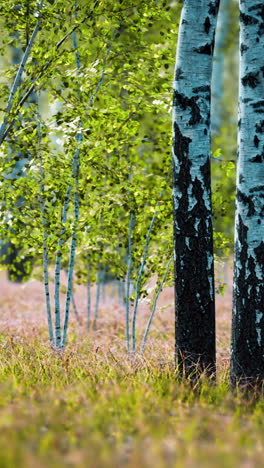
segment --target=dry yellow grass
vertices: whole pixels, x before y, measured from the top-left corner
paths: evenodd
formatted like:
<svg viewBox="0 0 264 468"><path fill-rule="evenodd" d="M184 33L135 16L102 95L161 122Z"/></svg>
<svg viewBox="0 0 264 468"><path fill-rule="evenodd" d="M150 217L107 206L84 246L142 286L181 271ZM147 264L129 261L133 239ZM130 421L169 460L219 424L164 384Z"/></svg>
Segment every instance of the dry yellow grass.
<svg viewBox="0 0 264 468"><path fill-rule="evenodd" d="M112 286L107 287L106 301L100 305L98 329L88 334L86 330L86 295L84 286L77 286L75 293L78 309L82 319L82 326L78 329L74 314L71 318L68 346L64 352L55 352L49 347L42 285L34 280L22 285L11 284L1 275L0 350L0 468L58 468L67 467L90 468L127 467L131 468L232 467L252 468L264 466L264 399L253 394L247 397L230 392L228 375L231 305L231 272L229 267L228 274L228 285L225 295L217 298L217 310L218 380L215 386L205 379L195 388L180 380L174 370L173 359L174 343L173 291L169 288L163 291L144 357L139 354L127 356L125 352L124 327L124 307L120 305L116 297L111 297ZM148 306L144 302L140 305L138 321L138 343L143 333L148 314Z"/></svg>

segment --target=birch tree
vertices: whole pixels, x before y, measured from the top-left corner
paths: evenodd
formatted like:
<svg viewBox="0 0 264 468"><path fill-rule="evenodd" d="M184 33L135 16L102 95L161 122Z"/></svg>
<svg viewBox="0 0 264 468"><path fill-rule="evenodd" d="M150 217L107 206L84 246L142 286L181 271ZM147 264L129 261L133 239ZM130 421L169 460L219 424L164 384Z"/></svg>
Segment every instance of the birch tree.
<svg viewBox="0 0 264 468"><path fill-rule="evenodd" d="M240 61L239 94L238 153L236 206L235 255L233 305L231 360L231 380L234 385L238 382L243 383L260 381L264 379L264 213L264 122L263 118L264 106L264 63L263 59L264 45L264 4L255 0L240 0Z"/></svg>
<svg viewBox="0 0 264 468"><path fill-rule="evenodd" d="M27 278L30 272L30 267L31 259L27 257L20 258L21 248L12 242L12 237L16 237L14 226L10 230L10 234L3 245L3 251L5 259L4 262L7 266L9 281L21 282ZM15 180L26 175L26 168L31 156L27 148L21 145L20 149L15 137L12 142L8 142L8 159L12 165L3 175L4 180L9 180L11 184ZM11 47L11 59L12 65L20 65L23 59L23 54L21 44L21 38L18 33L15 33L10 36L13 40ZM33 92L29 97L28 102L24 103L24 107L28 107L32 104L36 104L36 96ZM23 197L18 197L16 203L16 207L20 208L23 203ZM20 114L18 118L20 126L23 120ZM28 115L23 123L25 124L29 120ZM20 10L22 6L16 6L16 10ZM8 215L12 220L12 211ZM22 79L20 81L22 84Z"/></svg>
<svg viewBox="0 0 264 468"><path fill-rule="evenodd" d="M182 11L177 50L174 88L173 111L173 186L174 236L176 316L176 362L181 370L189 375L197 370L212 374L215 370L215 314L213 248L210 171L210 104L212 65L214 46L214 40L219 1L199 0L195 1L185 0Z"/></svg>

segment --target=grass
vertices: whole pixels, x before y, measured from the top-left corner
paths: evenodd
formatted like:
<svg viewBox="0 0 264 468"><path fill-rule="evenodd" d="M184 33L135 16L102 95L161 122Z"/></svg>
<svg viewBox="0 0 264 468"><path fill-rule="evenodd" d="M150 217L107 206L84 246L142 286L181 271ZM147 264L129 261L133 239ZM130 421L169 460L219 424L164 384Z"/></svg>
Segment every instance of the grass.
<svg viewBox="0 0 264 468"><path fill-rule="evenodd" d="M125 357L106 350L101 350L90 342L79 344L70 344L65 352L57 353L51 350L37 337L27 340L16 340L1 334L0 384L0 467L63 467L67 466L88 467L207 467L260 467L264 465L264 400L255 396L246 399L242 394L232 394L229 388L227 369L221 369L216 386L205 380L194 390L188 383L179 381L170 362L157 366L156 361L139 356Z"/></svg>
<svg viewBox="0 0 264 468"><path fill-rule="evenodd" d="M205 378L194 388L179 379L173 364L173 331L171 325L173 317L169 307L156 319L145 354L126 355L124 343L124 312L110 299L100 308L99 330L88 335L85 329L77 333L73 315L68 346L64 352L60 353L51 350L48 344L45 322L40 320L38 314L43 314L42 291L36 282L24 286L12 285L3 282L0 327L0 468L59 468L63 467L94 468L127 467L132 468L195 467L244 468L264 466L264 399L252 393L246 396L238 392L232 393L229 386L228 353L228 325L224 303L218 318L218 378L215 386ZM76 292L76 301L82 316L85 312L82 308L82 296ZM166 294L171 299L169 290L161 300L166 304Z"/></svg>

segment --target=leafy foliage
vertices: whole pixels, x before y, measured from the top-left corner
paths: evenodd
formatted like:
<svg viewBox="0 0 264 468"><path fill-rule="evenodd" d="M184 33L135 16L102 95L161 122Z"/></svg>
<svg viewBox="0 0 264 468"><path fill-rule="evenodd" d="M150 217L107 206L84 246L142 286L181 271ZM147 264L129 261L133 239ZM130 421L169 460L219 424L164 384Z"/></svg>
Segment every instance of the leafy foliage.
<svg viewBox="0 0 264 468"><path fill-rule="evenodd" d="M40 14L37 1L22 0L15 6L12 0L1 2L1 26L5 33L0 45L2 73L0 92L0 107L11 126L1 149L1 176L0 197L1 239L8 239L19 248L21 258L29 256L36 265L42 263L43 235L44 229L50 265L54 264L60 240L62 266L67 268L70 243L74 224L73 190L70 191L70 204L66 223L62 215L67 189L74 186L73 156L76 150L76 135L82 132L83 138L80 143L79 212L75 273L78 281L86 281L88 254L92 282L96 281L98 268L104 269L116 278L125 280L127 273L128 234L130 214L134 214L135 222L132 234L133 254L131 281L136 283L151 220L156 212L140 288L140 296L146 294L146 282L157 273L159 286L172 252L171 193L171 116L171 85L181 3L168 1L104 0L98 2L50 0L45 2L41 13L41 25L25 68L22 81L15 94L11 110L6 116L4 112L10 91L9 87L19 67L9 63L10 49L19 46L24 53ZM229 135L229 125L213 143L222 148L224 156L220 163L211 164L215 182L214 201L217 252L227 254L232 232L230 201L233 197L234 179L233 152L234 138ZM76 67L76 52L72 44L73 31L77 36L80 68ZM33 88L37 95L38 104L24 98ZM46 221L44 227L40 201L41 193ZM227 49L231 50L234 39L230 32ZM41 140L38 136L38 124L41 124ZM224 228L229 237L220 232ZM172 280L168 274L167 285Z"/></svg>

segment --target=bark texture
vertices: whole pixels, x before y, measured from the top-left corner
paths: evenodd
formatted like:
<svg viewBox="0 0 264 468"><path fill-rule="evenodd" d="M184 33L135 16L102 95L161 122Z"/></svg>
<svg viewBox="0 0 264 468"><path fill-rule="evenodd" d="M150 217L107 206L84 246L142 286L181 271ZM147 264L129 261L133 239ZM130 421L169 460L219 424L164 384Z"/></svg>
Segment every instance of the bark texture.
<svg viewBox="0 0 264 468"><path fill-rule="evenodd" d="M233 385L239 382L243 384L260 382L264 380L264 6L263 1L240 0L240 66L239 89L238 160L237 177L236 220L233 307L231 356L231 380Z"/></svg>
<svg viewBox="0 0 264 468"><path fill-rule="evenodd" d="M213 247L211 201L210 160L210 105L212 66L215 32L219 1L197 0L185 0L182 11L177 51L174 87L173 118L173 185L174 231L176 318L176 365L188 375L205 370L210 375L215 372L215 315Z"/></svg>

